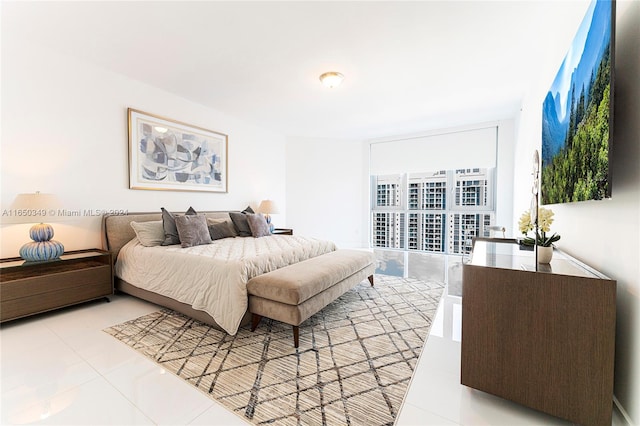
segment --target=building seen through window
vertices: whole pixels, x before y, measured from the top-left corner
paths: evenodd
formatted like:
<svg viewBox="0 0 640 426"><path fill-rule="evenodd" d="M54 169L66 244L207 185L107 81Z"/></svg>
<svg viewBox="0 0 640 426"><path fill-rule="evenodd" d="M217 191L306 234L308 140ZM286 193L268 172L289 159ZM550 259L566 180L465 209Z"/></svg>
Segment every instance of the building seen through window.
<svg viewBox="0 0 640 426"><path fill-rule="evenodd" d="M469 253L471 239L476 236L489 236L489 226L493 224L495 218L493 177L495 169L470 168L426 173L418 173L372 176L371 183L374 196L372 207L372 246L378 248L389 248L455 254Z"/></svg>

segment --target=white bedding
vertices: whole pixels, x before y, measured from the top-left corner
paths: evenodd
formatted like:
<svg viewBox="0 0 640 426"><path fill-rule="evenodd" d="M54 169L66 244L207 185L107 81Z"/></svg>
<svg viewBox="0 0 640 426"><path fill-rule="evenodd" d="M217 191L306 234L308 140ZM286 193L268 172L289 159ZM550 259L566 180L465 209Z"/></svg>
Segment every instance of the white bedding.
<svg viewBox="0 0 640 426"><path fill-rule="evenodd" d="M334 242L299 236L273 235L261 238L241 237L216 240L211 244L182 248L178 245L147 247L141 245L135 237L120 250L115 266L115 274L122 279L134 286L160 294L190 305L195 309L207 312L228 334L235 335L248 306L246 284L250 278L336 249Z"/></svg>

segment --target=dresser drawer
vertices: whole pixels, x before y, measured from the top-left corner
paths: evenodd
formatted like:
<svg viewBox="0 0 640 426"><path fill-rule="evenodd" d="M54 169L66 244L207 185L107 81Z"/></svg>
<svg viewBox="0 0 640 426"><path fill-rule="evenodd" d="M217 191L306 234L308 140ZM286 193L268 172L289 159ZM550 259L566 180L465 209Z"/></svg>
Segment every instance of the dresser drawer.
<svg viewBox="0 0 640 426"><path fill-rule="evenodd" d="M6 282L2 282L0 286L0 301L5 301L20 298L65 290L85 286L93 286L97 283L103 282L110 286L111 278L111 268L108 264L97 267L86 269L56 273L30 278L24 278Z"/></svg>
<svg viewBox="0 0 640 426"><path fill-rule="evenodd" d="M0 310L0 321L9 320L68 306L83 302L108 296L112 294L111 282L103 281L76 287L69 287L33 295L8 300L2 299Z"/></svg>

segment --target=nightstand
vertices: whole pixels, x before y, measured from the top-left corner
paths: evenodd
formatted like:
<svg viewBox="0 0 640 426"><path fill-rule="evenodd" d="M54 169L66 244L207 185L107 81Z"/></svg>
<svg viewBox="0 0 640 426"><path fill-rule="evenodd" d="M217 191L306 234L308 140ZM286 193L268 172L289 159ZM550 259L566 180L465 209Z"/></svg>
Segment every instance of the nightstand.
<svg viewBox="0 0 640 426"><path fill-rule="evenodd" d="M65 252L58 260L47 262L26 262L20 258L0 259L0 322L11 320L96 299L103 298L113 294L113 281L111 256L109 252L97 249Z"/></svg>
<svg viewBox="0 0 640 426"><path fill-rule="evenodd" d="M275 228L272 232L272 234L283 235L293 235L293 229L287 228Z"/></svg>

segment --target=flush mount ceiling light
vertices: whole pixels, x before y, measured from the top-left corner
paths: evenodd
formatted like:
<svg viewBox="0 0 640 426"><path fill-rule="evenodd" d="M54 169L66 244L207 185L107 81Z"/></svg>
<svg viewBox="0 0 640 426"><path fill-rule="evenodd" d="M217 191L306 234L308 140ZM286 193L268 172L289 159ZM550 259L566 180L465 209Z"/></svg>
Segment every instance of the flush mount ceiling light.
<svg viewBox="0 0 640 426"><path fill-rule="evenodd" d="M344 78L343 74L336 72L327 72L320 75L320 81L327 87L332 88L337 86L341 84L341 83Z"/></svg>

